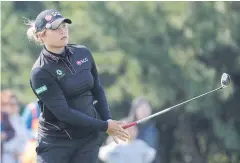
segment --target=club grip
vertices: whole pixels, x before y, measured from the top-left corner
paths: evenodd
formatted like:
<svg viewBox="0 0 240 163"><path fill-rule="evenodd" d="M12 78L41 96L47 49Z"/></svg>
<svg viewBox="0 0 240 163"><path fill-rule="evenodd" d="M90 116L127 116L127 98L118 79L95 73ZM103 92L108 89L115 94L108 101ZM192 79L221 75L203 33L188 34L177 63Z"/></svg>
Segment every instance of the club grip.
<svg viewBox="0 0 240 163"><path fill-rule="evenodd" d="M126 129L132 126L138 125L137 124L137 122L132 122L122 127L124 129Z"/></svg>

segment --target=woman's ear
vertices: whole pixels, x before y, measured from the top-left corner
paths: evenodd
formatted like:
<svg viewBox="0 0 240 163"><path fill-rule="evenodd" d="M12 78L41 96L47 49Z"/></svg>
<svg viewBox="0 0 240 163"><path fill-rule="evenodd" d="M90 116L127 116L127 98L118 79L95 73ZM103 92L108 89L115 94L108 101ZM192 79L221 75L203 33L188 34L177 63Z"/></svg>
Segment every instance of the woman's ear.
<svg viewBox="0 0 240 163"><path fill-rule="evenodd" d="M44 42L45 38L45 31L41 32L37 34L37 38L42 42Z"/></svg>

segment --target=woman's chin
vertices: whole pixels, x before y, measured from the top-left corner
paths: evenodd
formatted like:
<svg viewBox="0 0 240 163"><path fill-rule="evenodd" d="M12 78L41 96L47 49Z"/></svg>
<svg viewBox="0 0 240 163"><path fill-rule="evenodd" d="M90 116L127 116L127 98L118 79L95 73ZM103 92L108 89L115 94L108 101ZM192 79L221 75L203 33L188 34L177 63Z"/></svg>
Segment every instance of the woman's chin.
<svg viewBox="0 0 240 163"><path fill-rule="evenodd" d="M68 44L68 40L61 40L61 41L58 45L59 47L63 47L67 45Z"/></svg>
<svg viewBox="0 0 240 163"><path fill-rule="evenodd" d="M62 41L64 41L63 45L64 44L65 47L68 43L68 39L66 39Z"/></svg>

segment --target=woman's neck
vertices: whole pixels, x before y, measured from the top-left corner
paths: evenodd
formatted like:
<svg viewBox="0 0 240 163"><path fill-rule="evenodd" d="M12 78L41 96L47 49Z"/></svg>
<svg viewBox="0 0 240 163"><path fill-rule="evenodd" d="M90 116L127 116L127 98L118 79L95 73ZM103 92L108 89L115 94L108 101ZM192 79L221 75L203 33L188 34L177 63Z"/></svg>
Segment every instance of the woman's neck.
<svg viewBox="0 0 240 163"><path fill-rule="evenodd" d="M57 47L53 47L45 45L46 49L51 52L56 54L60 54L64 52L65 48L66 47L60 47L62 48Z"/></svg>

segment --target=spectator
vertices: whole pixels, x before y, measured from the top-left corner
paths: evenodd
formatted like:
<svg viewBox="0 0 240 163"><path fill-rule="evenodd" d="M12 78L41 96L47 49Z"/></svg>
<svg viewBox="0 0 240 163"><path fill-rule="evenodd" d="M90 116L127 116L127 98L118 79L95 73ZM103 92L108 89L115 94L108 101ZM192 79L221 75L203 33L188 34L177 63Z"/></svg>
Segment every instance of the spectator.
<svg viewBox="0 0 240 163"><path fill-rule="evenodd" d="M114 143L113 141L107 145L100 148L99 154L99 158L103 161L107 163L121 163L125 162L140 163L149 163L153 161L155 157L156 151L145 142L143 140L137 139L138 131L137 126L130 127L132 128L127 129L130 135L131 135L131 139L129 143L126 143L122 142L119 144Z"/></svg>
<svg viewBox="0 0 240 163"><path fill-rule="evenodd" d="M6 90L2 92L2 101L1 105L2 111L6 112L8 114L9 118L9 120L15 131L15 135L12 139L7 142L5 142L3 152L2 159L3 157L3 163L15 163L20 161L20 157L22 150L23 149L24 149L27 139L27 131L23 122L21 118L19 113L20 109L18 99L16 95L10 90Z"/></svg>
<svg viewBox="0 0 240 163"><path fill-rule="evenodd" d="M37 163L37 156L36 152L37 140L33 139L30 139L27 143L25 147L25 149L23 149L23 152L21 156L21 163Z"/></svg>
<svg viewBox="0 0 240 163"><path fill-rule="evenodd" d="M27 104L23 111L22 118L25 123L26 127L28 131L28 138L32 139L36 139L37 137L38 125L38 121L40 114L40 108L37 101L33 102L32 102L28 104Z"/></svg>
<svg viewBox="0 0 240 163"><path fill-rule="evenodd" d="M37 159L37 155L35 150L37 145L37 141L38 125L38 121L40 114L40 108L37 101L33 102L32 102L26 105L23 112L22 117L24 121L28 131L28 137L29 139L22 154L21 159L21 163L36 163Z"/></svg>
<svg viewBox="0 0 240 163"><path fill-rule="evenodd" d="M159 147L159 133L156 127L155 128L155 124L152 120L148 120L150 121L147 121L138 125L137 126L139 131L137 137L137 139L143 140L144 141L150 146L156 150L157 154L155 160L154 159L153 163L158 163L160 162ZM143 97L138 97L133 100L131 108L129 115L129 120L127 121L136 121L146 117L152 114L152 109L148 101Z"/></svg>
<svg viewBox="0 0 240 163"><path fill-rule="evenodd" d="M1 111L1 120L0 118L1 122L1 157L3 154L4 144L13 138L15 134L15 132L10 122L9 123L9 118L7 114L7 113ZM3 162L2 157L1 158L1 162Z"/></svg>

